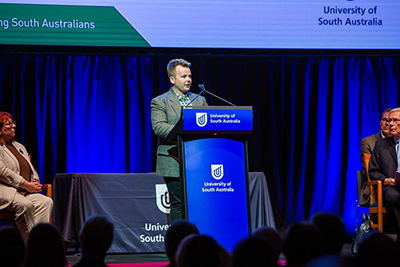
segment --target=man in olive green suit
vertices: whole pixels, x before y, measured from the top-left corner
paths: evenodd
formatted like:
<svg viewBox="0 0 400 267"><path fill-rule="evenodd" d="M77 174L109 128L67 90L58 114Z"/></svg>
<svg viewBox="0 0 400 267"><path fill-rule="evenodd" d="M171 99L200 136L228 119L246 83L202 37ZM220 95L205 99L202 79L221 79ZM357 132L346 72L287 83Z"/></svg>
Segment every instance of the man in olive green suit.
<svg viewBox="0 0 400 267"><path fill-rule="evenodd" d="M381 131L376 134L366 137L361 140L360 151L360 156L363 173L363 179L364 179L360 195L360 205L365 206L369 206L369 201L370 193L369 188L366 184L367 180L366 168L364 158L364 153L368 154L372 154L375 146L375 142L380 139L392 136L390 132L388 119L389 113L393 108L388 108L381 114L380 125Z"/></svg>
<svg viewBox="0 0 400 267"><path fill-rule="evenodd" d="M168 135L179 120L181 115L182 106L203 106L207 105L205 98L189 92L192 82L192 78L190 68L190 63L183 59L172 59L167 66L167 73L172 86L169 91L151 100L151 119L153 131L159 138L159 145L157 151L157 160L156 173L164 178L169 192L171 208L170 206L171 222L182 219L181 202L181 195L178 151L177 147L176 136L171 140L166 140ZM190 102L195 98L194 102Z"/></svg>

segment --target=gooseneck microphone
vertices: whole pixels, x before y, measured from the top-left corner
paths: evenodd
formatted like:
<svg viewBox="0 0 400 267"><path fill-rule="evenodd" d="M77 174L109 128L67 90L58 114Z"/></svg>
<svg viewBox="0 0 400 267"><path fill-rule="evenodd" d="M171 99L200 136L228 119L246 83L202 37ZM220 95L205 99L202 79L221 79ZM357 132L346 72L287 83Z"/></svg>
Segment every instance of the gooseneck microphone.
<svg viewBox="0 0 400 267"><path fill-rule="evenodd" d="M205 88L204 84L199 84L198 87L203 91L200 94L204 92L205 92L219 99L228 104L232 106L237 106L232 103L224 99L223 98L216 95L205 89Z"/></svg>
<svg viewBox="0 0 400 267"><path fill-rule="evenodd" d="M192 99L186 106L188 106L196 99L205 91L205 88L203 89L202 90L198 95L197 93L197 96Z"/></svg>

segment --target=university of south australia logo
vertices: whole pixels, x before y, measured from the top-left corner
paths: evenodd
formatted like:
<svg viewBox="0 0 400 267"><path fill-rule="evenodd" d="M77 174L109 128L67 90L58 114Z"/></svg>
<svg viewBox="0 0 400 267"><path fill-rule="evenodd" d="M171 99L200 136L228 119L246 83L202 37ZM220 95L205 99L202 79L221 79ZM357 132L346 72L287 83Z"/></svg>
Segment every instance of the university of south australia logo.
<svg viewBox="0 0 400 267"><path fill-rule="evenodd" d="M207 113L196 113L196 122L199 127L204 127L207 123Z"/></svg>
<svg viewBox="0 0 400 267"><path fill-rule="evenodd" d="M217 180L219 180L224 177L224 172L223 165L221 164L212 164L211 167L211 173L213 178Z"/></svg>
<svg viewBox="0 0 400 267"><path fill-rule="evenodd" d="M157 184L155 185L156 193L156 202L157 206L161 212L168 214L170 213L170 204L169 193L167 189L166 184Z"/></svg>

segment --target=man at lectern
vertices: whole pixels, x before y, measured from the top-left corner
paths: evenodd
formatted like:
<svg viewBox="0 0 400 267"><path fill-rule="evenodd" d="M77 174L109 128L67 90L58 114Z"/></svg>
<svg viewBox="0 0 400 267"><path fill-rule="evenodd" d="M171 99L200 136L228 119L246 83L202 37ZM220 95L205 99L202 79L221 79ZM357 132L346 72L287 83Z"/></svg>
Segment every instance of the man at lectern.
<svg viewBox="0 0 400 267"><path fill-rule="evenodd" d="M191 63L183 59L172 59L167 66L167 71L171 86L169 91L152 99L151 104L151 118L152 128L154 132L159 138L159 145L157 151L157 158L156 173L164 178L169 192L171 221L182 220L181 199L181 195L179 165L178 150L175 136L172 141L167 141L166 138L180 118L181 114L182 106L206 106L207 103L204 97L200 96L196 98L197 94L191 93L189 91L192 84L192 77L190 67Z"/></svg>

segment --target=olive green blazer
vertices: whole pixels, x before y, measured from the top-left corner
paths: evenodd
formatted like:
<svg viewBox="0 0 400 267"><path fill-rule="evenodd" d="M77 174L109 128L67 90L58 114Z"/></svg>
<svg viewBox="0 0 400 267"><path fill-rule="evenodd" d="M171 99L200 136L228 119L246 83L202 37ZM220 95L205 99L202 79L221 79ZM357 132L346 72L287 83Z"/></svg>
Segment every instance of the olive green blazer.
<svg viewBox="0 0 400 267"><path fill-rule="evenodd" d="M362 186L360 194L360 205L363 206L369 206L370 198L370 189L367 185L368 178L367 177L365 162L364 157L364 153L371 154L371 156L374 149L376 141L382 139L382 137L381 132L377 132L379 133L364 138L361 140L360 147L360 156L362 168L362 173L363 177Z"/></svg>
<svg viewBox="0 0 400 267"><path fill-rule="evenodd" d="M159 145L157 151L157 158L156 173L161 176L168 177L179 177L179 163L177 157L177 144L166 143L165 140L168 135L175 125L179 120L181 116L181 111L182 107L172 87L169 91L152 99L151 104L151 118L152 128L154 132L159 138ZM199 96L192 103L193 106L205 106L208 104L203 96ZM190 99L193 99L198 95L193 93L189 93Z"/></svg>

